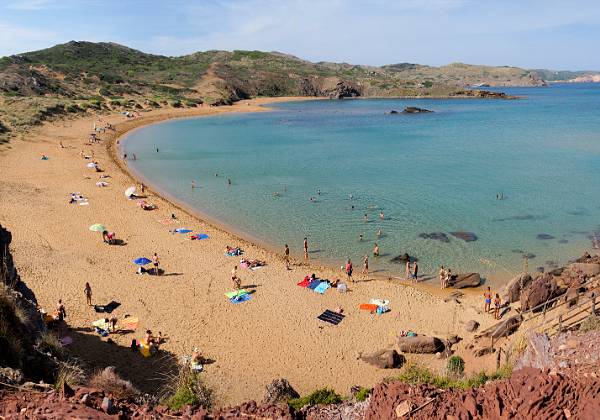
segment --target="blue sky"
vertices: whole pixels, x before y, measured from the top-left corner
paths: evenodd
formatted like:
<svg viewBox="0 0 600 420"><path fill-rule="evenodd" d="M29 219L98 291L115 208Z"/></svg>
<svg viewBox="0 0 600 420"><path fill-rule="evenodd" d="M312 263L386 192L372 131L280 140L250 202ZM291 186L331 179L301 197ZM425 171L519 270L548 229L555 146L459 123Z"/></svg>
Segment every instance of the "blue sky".
<svg viewBox="0 0 600 420"><path fill-rule="evenodd" d="M50 0L0 0L0 56L44 48L71 40L112 41L148 52L167 55L179 55L211 49L251 49L286 52L312 61L331 61L378 65L402 62L441 65L454 62L574 70L591 69L600 70L600 0L543 1L531 0L345 0Z"/></svg>

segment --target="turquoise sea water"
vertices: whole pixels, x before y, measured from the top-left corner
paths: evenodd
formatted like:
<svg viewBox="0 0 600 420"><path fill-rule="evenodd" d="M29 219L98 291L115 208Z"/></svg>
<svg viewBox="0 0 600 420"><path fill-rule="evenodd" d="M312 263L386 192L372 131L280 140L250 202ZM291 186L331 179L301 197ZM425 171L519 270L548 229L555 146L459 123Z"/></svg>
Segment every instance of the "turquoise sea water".
<svg viewBox="0 0 600 420"><path fill-rule="evenodd" d="M529 269L561 263L592 247L589 236L600 230L600 85L555 85L545 88L515 88L502 90L527 98L513 101L460 99L442 100L420 100L390 99L296 102L273 105L273 112L224 115L167 122L142 128L129 134L123 144L123 151L138 158L128 164L158 188L207 215L280 250L285 242L300 257L303 237L308 236L312 258L339 265L350 256L358 268L365 253L370 255L375 242L380 245L382 257L370 260L372 269L401 274L405 268L389 260L404 251L419 258L420 272L434 274L441 263L457 271L478 271L486 275L508 275L523 268L523 253L530 253ZM402 110L406 105L432 109L435 113L415 115L388 115L389 110ZM449 234L454 231L472 231L479 239L468 243ZM421 238L420 233L446 232L449 242ZM375 239L379 228L384 236ZM195 180L197 188L191 189L191 180ZM495 199L500 192L505 199ZM386 219L379 220L381 210ZM369 222L362 221L366 212Z"/></svg>

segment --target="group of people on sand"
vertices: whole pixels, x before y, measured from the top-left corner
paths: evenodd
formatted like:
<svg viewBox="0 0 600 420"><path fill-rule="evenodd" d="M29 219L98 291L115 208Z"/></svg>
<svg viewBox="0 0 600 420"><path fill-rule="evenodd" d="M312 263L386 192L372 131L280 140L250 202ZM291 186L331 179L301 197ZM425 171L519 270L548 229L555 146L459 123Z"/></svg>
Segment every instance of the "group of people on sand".
<svg viewBox="0 0 600 420"><path fill-rule="evenodd" d="M406 279L409 280L414 280L414 282L418 282L418 271L419 267L417 261L411 262L408 258L405 265L405 271Z"/></svg>
<svg viewBox="0 0 600 420"><path fill-rule="evenodd" d="M492 300L492 294L491 289L489 285L483 295L484 297L484 312L486 313L493 312L494 319L500 319L501 317L500 313L501 301L499 294L495 292L495 295ZM493 303L493 308L492 306Z"/></svg>
<svg viewBox="0 0 600 420"><path fill-rule="evenodd" d="M450 268L445 268L444 266L440 266L439 274L440 288L443 289L447 288L450 284L450 280L452 279L452 273Z"/></svg>

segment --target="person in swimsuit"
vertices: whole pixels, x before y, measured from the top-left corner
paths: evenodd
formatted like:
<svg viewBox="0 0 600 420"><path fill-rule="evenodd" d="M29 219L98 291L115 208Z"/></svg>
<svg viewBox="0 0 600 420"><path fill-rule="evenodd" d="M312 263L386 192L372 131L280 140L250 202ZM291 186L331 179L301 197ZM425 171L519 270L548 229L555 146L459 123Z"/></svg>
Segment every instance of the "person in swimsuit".
<svg viewBox="0 0 600 420"><path fill-rule="evenodd" d="M159 258L156 253L155 252L152 258L154 269L155 275L159 275L159 267L160 263Z"/></svg>
<svg viewBox="0 0 600 420"><path fill-rule="evenodd" d="M491 290L489 286L488 286L486 291L484 293L485 304L484 305L484 312L488 313L490 311L492 296Z"/></svg>
<svg viewBox="0 0 600 420"><path fill-rule="evenodd" d="M374 244L373 255L375 257L379 257L380 253L380 251L379 247L377 243Z"/></svg>
<svg viewBox="0 0 600 420"><path fill-rule="evenodd" d="M308 242L306 236L304 239L303 245L304 251L304 255L305 259L308 259Z"/></svg>
<svg viewBox="0 0 600 420"><path fill-rule="evenodd" d="M446 272L444 268L444 266L440 266L439 274L440 288L443 289L445 288L445 284Z"/></svg>
<svg viewBox="0 0 600 420"><path fill-rule="evenodd" d="M377 234L376 232L376 237L379 238L382 236L382 232L381 229L378 229Z"/></svg>
<svg viewBox="0 0 600 420"><path fill-rule="evenodd" d="M290 270L290 251L288 245L289 244L285 244L284 249L284 258L287 270Z"/></svg>
<svg viewBox="0 0 600 420"><path fill-rule="evenodd" d="M231 272L231 279L234 285L234 287L236 290L240 290L241 288L241 280L237 275L237 266L234 266L234 267Z"/></svg>
<svg viewBox="0 0 600 420"><path fill-rule="evenodd" d="M405 276L407 280L411 278L411 267L410 260L407 260L405 266Z"/></svg>
<svg viewBox="0 0 600 420"><path fill-rule="evenodd" d="M365 255L363 259L363 274L368 275L369 271L369 260L368 255Z"/></svg>
<svg viewBox="0 0 600 420"><path fill-rule="evenodd" d="M59 299L58 302L56 310L55 315L56 320L61 321L65 321L63 320L67 317L65 305L63 304L61 299Z"/></svg>
<svg viewBox="0 0 600 420"><path fill-rule="evenodd" d="M195 182L193 179L191 182L191 188L194 189L195 189Z"/></svg>
<svg viewBox="0 0 600 420"><path fill-rule="evenodd" d="M353 272L353 266L350 258L347 262L346 265L345 270L349 281L353 282L352 274Z"/></svg>
<svg viewBox="0 0 600 420"><path fill-rule="evenodd" d="M495 294L494 303L494 318L498 320L500 317L499 309L500 309L501 302L499 294Z"/></svg>
<svg viewBox="0 0 600 420"><path fill-rule="evenodd" d="M86 282L84 292L86 299L87 304L90 306L92 306L92 290L90 285L89 282Z"/></svg>
<svg viewBox="0 0 600 420"><path fill-rule="evenodd" d="M379 217L381 220L384 220L385 217L383 212L384 211L380 212Z"/></svg>
<svg viewBox="0 0 600 420"><path fill-rule="evenodd" d="M359 234L359 241L363 241L363 234Z"/></svg>
<svg viewBox="0 0 600 420"><path fill-rule="evenodd" d="M418 264L415 260L413 267L413 270L412 277L415 281L415 284L418 280Z"/></svg>
<svg viewBox="0 0 600 420"><path fill-rule="evenodd" d="M368 215L366 212L363 217L364 222L367 223L368 221Z"/></svg>

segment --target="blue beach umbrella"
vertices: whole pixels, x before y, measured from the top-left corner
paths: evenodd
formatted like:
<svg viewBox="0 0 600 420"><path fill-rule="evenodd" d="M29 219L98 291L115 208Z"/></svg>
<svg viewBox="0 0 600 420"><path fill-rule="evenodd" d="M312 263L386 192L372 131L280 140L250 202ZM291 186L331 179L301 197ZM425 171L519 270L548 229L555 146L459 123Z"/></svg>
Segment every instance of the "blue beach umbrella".
<svg viewBox="0 0 600 420"><path fill-rule="evenodd" d="M141 257L134 260L133 261L134 264L139 265L141 266L146 265L152 262L150 259L143 257Z"/></svg>

